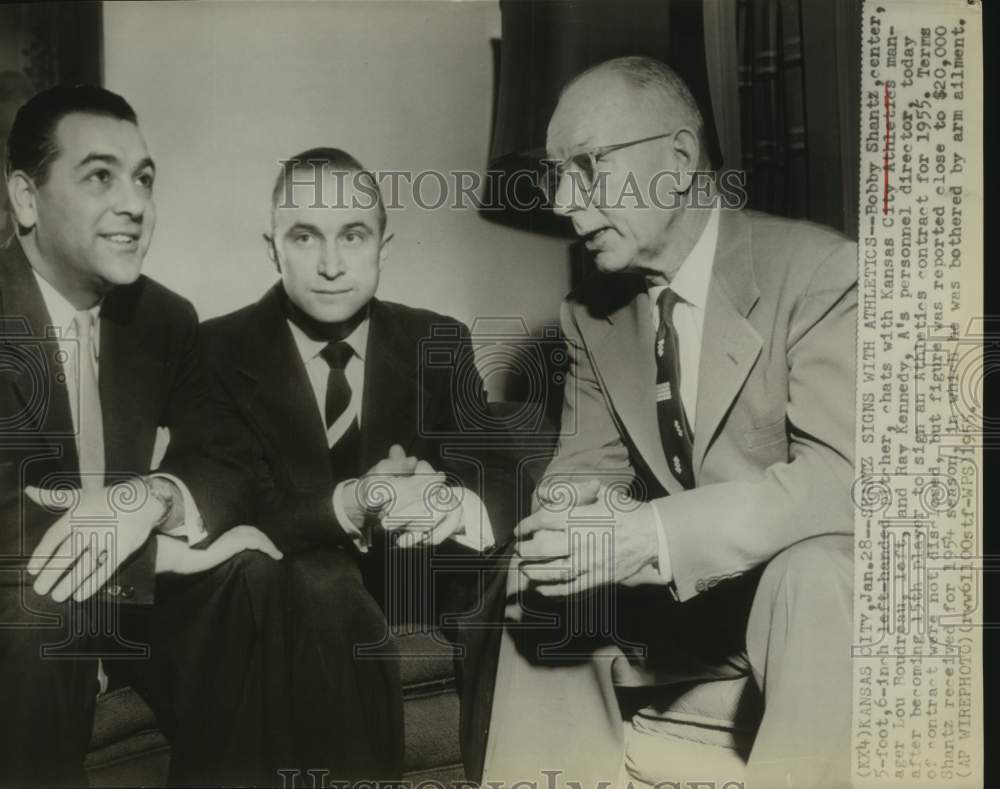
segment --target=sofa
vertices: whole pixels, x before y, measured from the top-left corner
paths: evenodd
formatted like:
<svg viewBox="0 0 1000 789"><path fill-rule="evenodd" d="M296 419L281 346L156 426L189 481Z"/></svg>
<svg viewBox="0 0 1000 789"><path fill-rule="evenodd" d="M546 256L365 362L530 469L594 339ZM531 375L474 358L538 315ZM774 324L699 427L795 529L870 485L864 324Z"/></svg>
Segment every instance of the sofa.
<svg viewBox="0 0 1000 789"><path fill-rule="evenodd" d="M415 628L408 633L399 633L399 647L402 654L406 743L405 762L406 778L417 784L429 778L444 783L464 777L459 748L459 704L455 682L452 650L424 631ZM166 785L170 747L158 727L152 711L130 686L111 688L99 697L86 769L91 786L125 787Z"/></svg>

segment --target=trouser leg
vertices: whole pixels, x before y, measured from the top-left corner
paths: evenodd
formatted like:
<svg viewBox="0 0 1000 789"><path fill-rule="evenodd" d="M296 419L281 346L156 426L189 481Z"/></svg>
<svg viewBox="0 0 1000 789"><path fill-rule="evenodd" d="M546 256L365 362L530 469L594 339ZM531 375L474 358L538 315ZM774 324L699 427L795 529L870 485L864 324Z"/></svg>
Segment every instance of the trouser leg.
<svg viewBox="0 0 1000 789"><path fill-rule="evenodd" d="M535 615L508 624L501 637L500 658L490 723L485 775L486 780L536 780L547 786L544 770L557 770L556 786L573 781L593 782L610 781L613 786L621 777L624 743L624 719L650 700L650 686L732 679L748 674L743 635L758 574L749 572L745 577L679 605L663 587L600 587L590 595L549 604L537 598L522 598L529 608L535 605L549 623ZM506 591L513 594L519 581L511 574Z"/></svg>
<svg viewBox="0 0 1000 789"><path fill-rule="evenodd" d="M506 591L507 565L510 553L510 548L483 559L478 569L465 579L469 587L474 587L476 592L467 608L469 612L450 635L462 651L462 657L456 661L456 671L461 703L461 750L467 779L478 782L482 777L502 639Z"/></svg>
<svg viewBox="0 0 1000 789"><path fill-rule="evenodd" d="M85 606L57 606L39 598L29 587L0 587L0 645L0 786L78 786L87 784L83 766L92 732L97 683L97 660L89 657L73 657L74 652L92 652L88 637L73 637L72 616L85 615ZM37 615L23 616L25 607L53 615L52 627L39 627ZM45 655L46 651L54 646L58 655ZM32 621L36 623L23 627L11 626L15 623L27 624Z"/></svg>
<svg viewBox="0 0 1000 789"><path fill-rule="evenodd" d="M809 538L783 551L768 564L760 580L747 628L747 649L754 675L764 694L764 713L748 764L748 789L769 789L773 787L837 787L849 784L852 690L851 654L852 622L853 554L851 537L843 535Z"/></svg>
<svg viewBox="0 0 1000 789"><path fill-rule="evenodd" d="M324 772L328 780L395 779L403 773L403 710L399 658L382 610L366 588L355 557L334 548L313 550L286 558L290 598L291 694L295 763L289 767Z"/></svg>
<svg viewBox="0 0 1000 789"><path fill-rule="evenodd" d="M608 641L608 633L580 636L580 600L564 600L551 605L537 595L517 597L521 584L516 562L512 562L503 587L509 620L499 633L499 654L483 776L484 782L500 781L508 785L521 781L536 782L541 786L566 786L571 780L587 784L605 781L617 780L624 749L623 723L612 679L611 663L622 650ZM595 607L581 604L593 614Z"/></svg>
<svg viewBox="0 0 1000 789"><path fill-rule="evenodd" d="M141 611L131 611L124 621L128 636L151 646L148 661L116 661L111 669L132 685L149 703L171 745L170 783L174 785L206 785L221 784L272 785L281 783L276 771L287 762L289 749L285 573L283 563L255 551L245 551L212 570L189 576L159 576L154 605Z"/></svg>

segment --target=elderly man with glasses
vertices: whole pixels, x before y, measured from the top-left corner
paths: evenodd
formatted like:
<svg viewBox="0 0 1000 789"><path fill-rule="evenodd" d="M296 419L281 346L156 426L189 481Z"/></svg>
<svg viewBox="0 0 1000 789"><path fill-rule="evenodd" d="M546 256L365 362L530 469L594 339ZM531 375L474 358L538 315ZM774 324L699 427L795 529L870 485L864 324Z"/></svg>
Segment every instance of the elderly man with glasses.
<svg viewBox="0 0 1000 789"><path fill-rule="evenodd" d="M855 385L856 245L827 228L731 208L709 167L701 115L688 89L672 70L655 60L635 57L604 62L577 77L564 89L547 130L547 194L556 213L569 219L593 257L598 271L566 298L561 314L571 360L558 450L537 490L535 512L520 523L506 583L506 613L485 758L485 781L535 781L542 785L640 785L692 779L743 780L753 787L842 785L847 782L851 713L852 551L851 547Z"/></svg>

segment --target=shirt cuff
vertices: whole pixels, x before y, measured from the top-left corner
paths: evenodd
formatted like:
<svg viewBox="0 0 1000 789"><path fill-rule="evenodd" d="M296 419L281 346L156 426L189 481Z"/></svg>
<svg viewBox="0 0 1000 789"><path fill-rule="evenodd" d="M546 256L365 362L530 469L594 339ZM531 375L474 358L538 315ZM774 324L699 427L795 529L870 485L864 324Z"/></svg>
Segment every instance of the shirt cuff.
<svg viewBox="0 0 1000 789"><path fill-rule="evenodd" d="M670 559L667 537L666 536L666 531L657 507L653 503L649 503L649 507L652 509L655 522L658 546L658 552L657 569L661 578L665 584L672 585L673 581L672 565Z"/></svg>
<svg viewBox="0 0 1000 789"><path fill-rule="evenodd" d="M461 490L462 500L463 524L451 537L461 545L481 553L494 543L492 527L488 513L479 496L473 491L463 488Z"/></svg>
<svg viewBox="0 0 1000 789"><path fill-rule="evenodd" d="M345 486L352 482L357 482L355 478L340 481L336 486L333 495L333 508L337 521L351 539L357 549L362 553L368 553L368 542L364 535L353 522L348 515L343 502Z"/></svg>
<svg viewBox="0 0 1000 789"><path fill-rule="evenodd" d="M173 475L157 472L149 475L151 479L159 478L171 482L181 493L184 511L184 521L169 529L161 529L162 533L175 537L186 538L188 545L193 547L209 536L203 525L203 520L188 487L178 478Z"/></svg>

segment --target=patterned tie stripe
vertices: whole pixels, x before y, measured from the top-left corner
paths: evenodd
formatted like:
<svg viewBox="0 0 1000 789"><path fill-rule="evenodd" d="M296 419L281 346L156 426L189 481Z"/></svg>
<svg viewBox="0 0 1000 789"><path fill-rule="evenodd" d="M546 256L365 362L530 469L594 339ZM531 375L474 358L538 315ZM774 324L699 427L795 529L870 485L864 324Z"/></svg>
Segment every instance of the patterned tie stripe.
<svg viewBox="0 0 1000 789"><path fill-rule="evenodd" d="M692 433L686 417L681 399L680 387L679 348L676 330L673 324L673 308L680 299L675 292L668 288L660 294L658 301L660 319L655 346L657 371L656 390L657 412L662 444L672 474L686 490L695 487L692 464Z"/></svg>
<svg viewBox="0 0 1000 789"><path fill-rule="evenodd" d="M328 376L324 418L327 430L341 417L349 406L351 398L351 390L346 377L345 367L353 355L353 350L346 341L330 342L320 353L330 368ZM360 453L360 430L356 417L330 448L329 453L331 466L337 478L354 477L360 472L358 468Z"/></svg>

